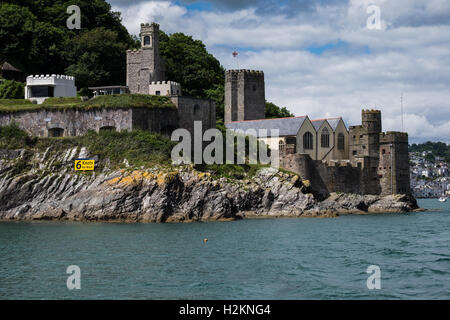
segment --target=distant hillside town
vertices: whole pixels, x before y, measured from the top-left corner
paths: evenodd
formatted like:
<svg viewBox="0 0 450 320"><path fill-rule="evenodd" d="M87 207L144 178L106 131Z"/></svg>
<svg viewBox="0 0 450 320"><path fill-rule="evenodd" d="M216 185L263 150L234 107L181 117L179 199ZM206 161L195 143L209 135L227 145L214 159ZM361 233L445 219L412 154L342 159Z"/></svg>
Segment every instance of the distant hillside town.
<svg viewBox="0 0 450 320"><path fill-rule="evenodd" d="M444 195L450 196L450 179L449 164L444 157L435 156L431 150L418 152L409 152L411 170L410 168L411 193L417 198L438 198Z"/></svg>

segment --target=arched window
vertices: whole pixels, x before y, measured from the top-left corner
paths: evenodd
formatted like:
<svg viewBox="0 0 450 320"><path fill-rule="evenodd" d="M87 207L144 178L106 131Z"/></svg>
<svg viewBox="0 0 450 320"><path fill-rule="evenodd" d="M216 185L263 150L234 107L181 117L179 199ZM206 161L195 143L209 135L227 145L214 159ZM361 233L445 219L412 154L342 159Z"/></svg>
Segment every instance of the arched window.
<svg viewBox="0 0 450 320"><path fill-rule="evenodd" d="M283 140L280 140L279 143L279 150L280 152L284 152L285 150L285 144Z"/></svg>
<svg viewBox="0 0 450 320"><path fill-rule="evenodd" d="M303 147L305 150L309 150L313 149L313 136L308 130L303 136Z"/></svg>
<svg viewBox="0 0 450 320"><path fill-rule="evenodd" d="M51 137L62 137L64 133L64 129L60 128L53 128L48 130L48 136Z"/></svg>
<svg viewBox="0 0 450 320"><path fill-rule="evenodd" d="M345 138L343 133L339 133L338 136L338 150L344 150L345 148Z"/></svg>
<svg viewBox="0 0 450 320"><path fill-rule="evenodd" d="M144 46L149 46L150 44L150 36L144 36Z"/></svg>
<svg viewBox="0 0 450 320"><path fill-rule="evenodd" d="M326 127L322 130L321 137L321 147L324 148L329 148L329 140L330 138L329 131Z"/></svg>

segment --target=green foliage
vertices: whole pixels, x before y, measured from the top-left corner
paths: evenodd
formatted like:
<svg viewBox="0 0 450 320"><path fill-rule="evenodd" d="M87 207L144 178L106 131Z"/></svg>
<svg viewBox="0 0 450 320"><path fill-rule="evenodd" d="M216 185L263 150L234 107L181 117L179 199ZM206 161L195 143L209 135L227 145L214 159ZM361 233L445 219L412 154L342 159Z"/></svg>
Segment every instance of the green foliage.
<svg viewBox="0 0 450 320"><path fill-rule="evenodd" d="M125 76L125 50L135 45L136 41L130 36L126 29L121 23L120 13L112 11L110 5L104 0L44 0L40 1L24 0L5 0L0 3L0 61L7 61L21 69L27 74L58 74L67 72L77 77L77 85L79 89L89 85L122 84ZM80 7L81 13L81 30L71 30L67 28L66 21L70 16L67 12L68 5L76 5ZM90 79L86 74L96 76ZM82 50L89 50L88 54Z"/></svg>
<svg viewBox="0 0 450 320"><path fill-rule="evenodd" d="M72 109L81 109L86 110L100 108L175 108L175 106L172 102L169 97L137 94L124 94L120 95L106 95L97 97L84 102L78 97L51 98L46 99L44 103L40 105L31 103L27 100L17 100L14 104L14 100L0 100L0 112L18 112L23 111L46 110L59 109L63 110ZM1 102L5 101L5 105Z"/></svg>
<svg viewBox="0 0 450 320"><path fill-rule="evenodd" d="M23 83L11 80L5 80L0 83L0 99L23 99L24 97L24 89L25 87Z"/></svg>
<svg viewBox="0 0 450 320"><path fill-rule="evenodd" d="M7 107L5 106L23 105L32 105L32 103L30 100L24 99L0 99L0 107L2 106Z"/></svg>
<svg viewBox="0 0 450 320"><path fill-rule="evenodd" d="M216 178L225 178L231 180L236 180L249 179L253 178L258 171L259 170L264 167L268 167L267 165L255 164L246 164L242 165L230 164L215 164L211 165L196 165L195 169L202 172L208 172Z"/></svg>
<svg viewBox="0 0 450 320"><path fill-rule="evenodd" d="M53 105L72 104L80 103L82 102L80 97L50 97L52 98L48 98L41 104L44 105Z"/></svg>
<svg viewBox="0 0 450 320"><path fill-rule="evenodd" d="M162 164L171 164L171 151L175 143L160 135L146 131L136 130L131 132L125 131L120 132L112 131L106 131L98 133L90 130L86 135L77 137L51 138L39 139L37 147L42 150L51 147L54 149L62 151L75 147L86 147L92 155L98 156L101 161L106 159L110 160L111 166L116 167L121 167L124 159L127 159L131 166L136 166Z"/></svg>
<svg viewBox="0 0 450 320"><path fill-rule="evenodd" d="M215 88L205 90L205 97L214 101L216 105L216 119L222 121L224 120L224 93L225 95L224 89L224 85L223 83L221 84L217 84L213 87Z"/></svg>
<svg viewBox="0 0 450 320"><path fill-rule="evenodd" d="M224 84L224 75L225 71L218 60L206 50L205 45L199 40L194 40L191 36L187 36L182 33L176 33L168 35L161 31L160 34L160 52L166 63L166 78L181 83L183 94L195 97L206 97L208 90L213 90Z"/></svg>
<svg viewBox="0 0 450 320"><path fill-rule="evenodd" d="M126 51L128 48L128 44L123 42L118 41L118 36L115 32L106 29L102 27L87 31L71 39L67 44L67 50L65 54L66 60L71 63L65 70L65 73L75 76L77 82L77 86L83 88L99 84L106 85L116 85L125 83L126 57Z"/></svg>
<svg viewBox="0 0 450 320"><path fill-rule="evenodd" d="M412 152L418 152L431 151L435 157L445 157L446 161L450 161L450 146L445 143L441 142L434 142L428 141L428 142L420 144L413 144L409 146L409 151Z"/></svg>
<svg viewBox="0 0 450 320"><path fill-rule="evenodd" d="M168 139L162 136L151 132L138 130L129 132L125 131L120 132L112 131L106 131L98 133L90 130L86 135L77 137L51 138L44 138L40 139L30 136L15 124L11 125L0 127L0 149L36 148L42 151L50 147L55 152L64 152L69 148L80 147L85 147L89 150L91 154L98 156L100 160L110 159L110 165L120 167L124 159L127 159L132 166L150 165L159 164L171 164L171 151L175 143Z"/></svg>
<svg viewBox="0 0 450 320"><path fill-rule="evenodd" d="M433 163L435 162L435 157L432 153L428 153L427 155L426 153L425 160L426 160Z"/></svg>
<svg viewBox="0 0 450 320"><path fill-rule="evenodd" d="M133 107L156 108L175 108L175 106L172 102L169 97L163 96L148 95L138 94L122 94L120 95L107 95L99 96L93 99L87 101L81 104L80 106L85 109L98 108L114 108Z"/></svg>
<svg viewBox="0 0 450 320"><path fill-rule="evenodd" d="M20 129L17 124L14 123L6 126L0 127L0 149L17 149L24 148L32 146L36 143L37 139L35 138L31 138L24 130Z"/></svg>
<svg viewBox="0 0 450 320"><path fill-rule="evenodd" d="M294 117L294 116L287 108L283 107L282 108L270 102L266 102L265 112L265 116L267 119L272 118L279 118Z"/></svg>

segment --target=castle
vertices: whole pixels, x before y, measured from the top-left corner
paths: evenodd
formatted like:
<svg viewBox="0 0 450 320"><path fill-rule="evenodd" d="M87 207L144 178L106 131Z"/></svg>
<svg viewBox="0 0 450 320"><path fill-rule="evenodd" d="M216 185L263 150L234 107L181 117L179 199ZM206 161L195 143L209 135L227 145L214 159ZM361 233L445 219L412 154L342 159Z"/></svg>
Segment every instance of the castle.
<svg viewBox="0 0 450 320"><path fill-rule="evenodd" d="M273 119L264 119L265 103L264 73L260 71L248 70L228 70L226 74L225 93L225 126L230 130L245 132L250 129L256 130L258 136L261 128L265 134L256 138L263 141L273 150L280 150L280 167L300 174L303 179L310 180L316 192L325 196L331 192L338 192L383 195L402 193L410 194L408 147L408 134L400 132L382 132L381 112L377 110L362 110L362 125L347 128L342 118L333 118L312 120L307 116ZM278 134L274 135L272 130L277 130Z"/></svg>
<svg viewBox="0 0 450 320"><path fill-rule="evenodd" d="M342 118L311 119L307 116L275 119L265 119L265 84L263 71L249 70L227 70L225 76L225 126L230 130L266 129L268 135L256 137L265 142L272 150L280 150L280 167L297 173L305 180L309 180L316 193L325 197L331 192L338 192L383 195L401 193L410 194L409 178L408 134L399 132L382 132L381 114L380 110L362 110L362 125L347 127ZM91 87L95 95L128 93L167 96L173 104L173 108L135 108L131 107L90 109L39 108L6 112L0 112L0 126L14 122L32 135L41 137L82 135L89 130L125 130L142 129L169 135L175 128L184 128L194 135L194 122L201 121L203 131L216 126L215 104L210 100L183 96L180 84L166 79L164 62L159 51L159 24L141 24L141 49L127 51L127 63L126 86ZM26 97L45 100L47 96L73 96L74 78L65 76L31 76L27 78ZM271 135L272 130L277 130L278 135Z"/></svg>
<svg viewBox="0 0 450 320"><path fill-rule="evenodd" d="M43 137L76 136L85 134L89 130L94 130L98 132L102 130L130 130L137 129L148 130L170 136L171 132L178 128L183 128L194 134L194 122L201 122L203 131L216 127L216 106L212 100L183 96L180 84L165 79L164 62L160 56L159 47L159 24L141 24L141 49L127 51L127 86L110 86L90 88L94 92L94 96L109 94L121 94L125 93L167 96L172 103L174 108L138 108L125 105L120 108L68 108L55 106L51 108L45 106L30 108L26 110L21 109L4 112L0 112L0 126L15 122L23 129L33 136ZM41 105L47 98L62 97L76 97L75 81L73 77L62 75L36 75L27 77L27 85L25 89L26 98Z"/></svg>

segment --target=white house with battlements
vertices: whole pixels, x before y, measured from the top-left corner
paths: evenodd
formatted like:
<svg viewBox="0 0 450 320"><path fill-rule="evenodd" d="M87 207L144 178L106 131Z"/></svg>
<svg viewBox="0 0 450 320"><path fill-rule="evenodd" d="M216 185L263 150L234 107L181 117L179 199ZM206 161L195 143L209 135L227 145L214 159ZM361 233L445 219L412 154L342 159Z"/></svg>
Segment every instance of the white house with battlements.
<svg viewBox="0 0 450 320"><path fill-rule="evenodd" d="M26 80L25 95L25 99L28 99L39 104L43 103L47 98L54 97L77 97L77 89L75 85L75 79L73 76L59 75L51 74L53 75L34 75L28 76Z"/></svg>
<svg viewBox="0 0 450 320"><path fill-rule="evenodd" d="M150 83L149 88L149 93L150 95L171 96L180 96L181 94L181 87L180 83L175 82L171 81L154 81Z"/></svg>

